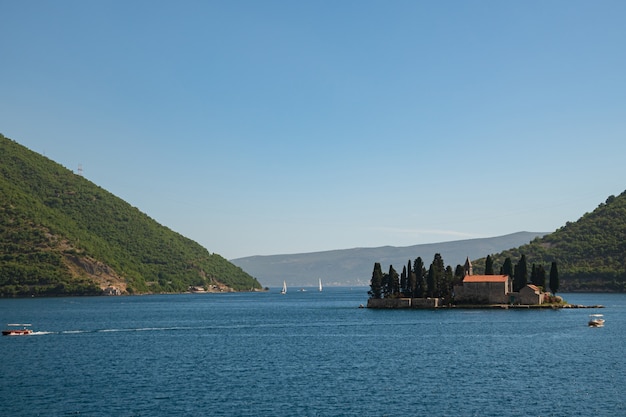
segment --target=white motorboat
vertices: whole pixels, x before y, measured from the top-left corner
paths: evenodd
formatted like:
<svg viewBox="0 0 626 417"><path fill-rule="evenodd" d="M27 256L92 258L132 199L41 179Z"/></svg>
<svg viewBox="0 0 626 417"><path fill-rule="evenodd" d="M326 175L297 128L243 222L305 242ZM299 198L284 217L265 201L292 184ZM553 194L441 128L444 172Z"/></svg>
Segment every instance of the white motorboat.
<svg viewBox="0 0 626 417"><path fill-rule="evenodd" d="M592 314L588 323L589 328L590 327L603 327L605 322L605 321L602 314Z"/></svg>
<svg viewBox="0 0 626 417"><path fill-rule="evenodd" d="M13 327L22 327L20 328L15 328L4 330L2 331L2 335L5 336L21 336L33 334L33 330L32 330L27 327L31 326L31 324L8 324L8 326Z"/></svg>

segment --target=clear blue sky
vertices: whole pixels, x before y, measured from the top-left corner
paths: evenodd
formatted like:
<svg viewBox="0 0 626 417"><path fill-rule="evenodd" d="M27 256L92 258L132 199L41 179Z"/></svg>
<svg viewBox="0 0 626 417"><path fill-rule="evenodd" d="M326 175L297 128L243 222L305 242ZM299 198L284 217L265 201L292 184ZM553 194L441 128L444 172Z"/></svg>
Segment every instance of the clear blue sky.
<svg viewBox="0 0 626 417"><path fill-rule="evenodd" d="M626 190L626 1L416 1L290 1L71 1L0 1L0 133L76 171L80 163L85 177L147 213L150 217L227 258L389 245L398 246L501 235L521 231L553 231Z"/></svg>

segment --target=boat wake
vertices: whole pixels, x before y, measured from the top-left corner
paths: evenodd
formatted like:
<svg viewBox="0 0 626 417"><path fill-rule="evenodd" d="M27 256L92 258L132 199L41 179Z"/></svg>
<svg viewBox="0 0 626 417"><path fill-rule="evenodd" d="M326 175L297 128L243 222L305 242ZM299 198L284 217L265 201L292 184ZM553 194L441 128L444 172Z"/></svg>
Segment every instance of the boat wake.
<svg viewBox="0 0 626 417"><path fill-rule="evenodd" d="M135 332L158 331L166 331L189 330L194 330L194 328L188 327L143 327L141 328L112 328L104 329L82 330L73 330L51 331L41 331L33 333L34 334L42 335L51 334L70 335L75 334L98 333L106 333L129 332Z"/></svg>
<svg viewBox="0 0 626 417"><path fill-rule="evenodd" d="M52 335L73 335L82 334L105 333L152 332L186 331L191 331L212 330L218 328L222 329L227 328L240 329L255 326L239 325L234 326L224 326L194 327L182 326L160 327L150 327L128 328L109 328L101 329L79 330L40 331L35 331L27 335L37 336ZM268 327L275 327L271 325Z"/></svg>
<svg viewBox="0 0 626 417"><path fill-rule="evenodd" d="M142 328L124 328L102 329L91 331L96 333L109 332L133 332L156 331L165 331L188 330L194 330L194 328L188 327L146 327Z"/></svg>

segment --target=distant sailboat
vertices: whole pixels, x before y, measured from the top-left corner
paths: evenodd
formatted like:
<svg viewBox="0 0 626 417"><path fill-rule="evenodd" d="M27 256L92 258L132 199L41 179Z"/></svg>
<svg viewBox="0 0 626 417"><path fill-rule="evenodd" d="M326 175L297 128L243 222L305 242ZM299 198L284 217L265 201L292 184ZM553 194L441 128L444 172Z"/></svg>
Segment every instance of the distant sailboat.
<svg viewBox="0 0 626 417"><path fill-rule="evenodd" d="M284 280L282 290L281 289L281 294L286 294L287 290L286 280L285 282Z"/></svg>
<svg viewBox="0 0 626 417"><path fill-rule="evenodd" d="M323 288L322 285L321 277L319 280L319 291L321 292Z"/></svg>

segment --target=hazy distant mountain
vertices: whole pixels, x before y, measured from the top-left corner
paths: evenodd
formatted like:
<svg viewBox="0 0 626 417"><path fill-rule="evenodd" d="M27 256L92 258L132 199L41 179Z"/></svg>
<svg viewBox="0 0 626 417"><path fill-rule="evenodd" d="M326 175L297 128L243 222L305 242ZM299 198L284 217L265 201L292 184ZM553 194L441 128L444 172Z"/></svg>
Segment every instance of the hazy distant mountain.
<svg viewBox="0 0 626 417"><path fill-rule="evenodd" d="M374 263L380 262L385 272L391 264L399 273L409 260L421 257L427 266L431 263L435 254L440 253L447 265L463 264L466 258L475 259L491 254L518 247L548 233L542 232L520 232L498 237L473 239L400 247L387 246L374 248L360 248L296 254L242 257L230 261L259 280L263 286L273 287L282 285L283 280L287 281L288 286L295 287L316 286L320 277L326 285L369 285Z"/></svg>

